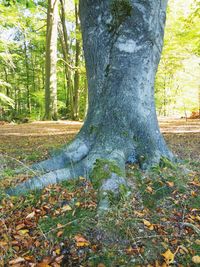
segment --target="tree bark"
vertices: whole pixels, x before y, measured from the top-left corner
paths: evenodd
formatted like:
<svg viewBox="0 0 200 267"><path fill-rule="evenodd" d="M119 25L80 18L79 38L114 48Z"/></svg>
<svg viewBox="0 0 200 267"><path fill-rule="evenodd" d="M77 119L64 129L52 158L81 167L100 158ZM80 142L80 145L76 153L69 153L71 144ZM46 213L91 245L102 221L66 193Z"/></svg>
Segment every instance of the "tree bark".
<svg viewBox="0 0 200 267"><path fill-rule="evenodd" d="M148 0L144 1L130 0L80 0L80 15L89 91L88 110L85 122L81 130L73 142L65 147L58 156L34 165L33 169L41 169L49 173L38 178L34 178L30 181L20 185L14 192L40 188L50 183L71 178L72 172L75 177L88 174L93 180L98 171L106 175L100 186L100 190L104 191L119 188L119 184L125 184L125 162L137 162L143 169L159 163L163 156L172 161L173 155L168 149L159 129L154 102L154 81L162 49L167 1L161 0Z"/></svg>
<svg viewBox="0 0 200 267"><path fill-rule="evenodd" d="M57 80L56 73L57 55L57 51L58 19L58 0L48 0L47 22L46 44L46 52L45 73L45 118L48 119L56 119L57 117Z"/></svg>

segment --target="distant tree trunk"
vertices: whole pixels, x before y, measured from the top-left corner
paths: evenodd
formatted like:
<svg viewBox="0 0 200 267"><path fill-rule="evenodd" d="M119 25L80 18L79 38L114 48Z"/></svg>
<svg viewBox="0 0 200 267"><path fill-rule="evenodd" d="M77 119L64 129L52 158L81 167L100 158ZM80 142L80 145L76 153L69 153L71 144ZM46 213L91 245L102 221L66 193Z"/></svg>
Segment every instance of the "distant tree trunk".
<svg viewBox="0 0 200 267"><path fill-rule="evenodd" d="M31 107L30 92L30 84L29 69L29 64L28 53L26 39L24 41L24 48L25 58L26 74L26 89L27 93L26 91L27 95L27 108L29 114L31 111Z"/></svg>
<svg viewBox="0 0 200 267"><path fill-rule="evenodd" d="M56 73L57 57L57 45L58 23L58 0L48 0L47 22L46 43L46 49L45 82L45 119L57 119L57 77Z"/></svg>
<svg viewBox="0 0 200 267"><path fill-rule="evenodd" d="M33 92L37 91L36 90L36 86L35 71L35 61L33 51L31 51L31 63L32 77L32 84ZM37 84L39 88L39 83L37 83ZM38 76L39 78L39 74L38 72Z"/></svg>
<svg viewBox="0 0 200 267"><path fill-rule="evenodd" d="M65 12L66 14L65 7L65 2L64 0L60 0L61 5L61 9L60 16L61 20L62 30L60 29L61 42L63 54L63 56L65 63L65 72L67 83L67 96L66 107L70 109L71 109L71 115L73 119L73 94L72 96L73 89L72 76L72 72L69 66L71 63L69 47L68 32L67 33L66 21Z"/></svg>
<svg viewBox="0 0 200 267"><path fill-rule="evenodd" d="M6 67L4 66L5 80L8 84L8 75ZM10 94L10 91L8 85L6 88L6 94L9 98Z"/></svg>
<svg viewBox="0 0 200 267"><path fill-rule="evenodd" d="M79 115L78 116L79 102L79 95L80 77L79 71L80 59L80 53L81 51L79 33L80 35L80 27L78 13L78 6L75 2L75 10L76 28L76 47L75 62L75 66L74 83L74 90L73 101L74 115L74 119L77 120Z"/></svg>

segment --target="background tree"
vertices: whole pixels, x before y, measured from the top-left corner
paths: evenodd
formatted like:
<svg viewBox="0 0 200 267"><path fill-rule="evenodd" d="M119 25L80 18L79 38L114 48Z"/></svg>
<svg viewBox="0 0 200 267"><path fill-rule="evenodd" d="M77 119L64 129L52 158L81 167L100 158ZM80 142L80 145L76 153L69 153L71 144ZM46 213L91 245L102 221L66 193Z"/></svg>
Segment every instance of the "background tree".
<svg viewBox="0 0 200 267"><path fill-rule="evenodd" d="M48 0L47 22L46 45L45 76L46 74L45 85L45 118L48 119L57 119L57 67L56 69L57 61L57 46L58 24L58 0Z"/></svg>

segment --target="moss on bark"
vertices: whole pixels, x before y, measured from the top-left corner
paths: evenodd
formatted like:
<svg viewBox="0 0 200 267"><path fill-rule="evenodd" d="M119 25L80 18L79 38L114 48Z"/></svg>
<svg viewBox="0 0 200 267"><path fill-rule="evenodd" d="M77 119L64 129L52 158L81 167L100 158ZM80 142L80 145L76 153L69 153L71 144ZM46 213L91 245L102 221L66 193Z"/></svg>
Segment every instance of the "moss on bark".
<svg viewBox="0 0 200 267"><path fill-rule="evenodd" d="M100 187L102 185L103 181L111 177L112 173L116 174L117 176L122 177L125 175L118 165L117 166L115 161L104 159L97 159L94 165L94 167L91 173L90 174L90 178L93 185L96 189Z"/></svg>

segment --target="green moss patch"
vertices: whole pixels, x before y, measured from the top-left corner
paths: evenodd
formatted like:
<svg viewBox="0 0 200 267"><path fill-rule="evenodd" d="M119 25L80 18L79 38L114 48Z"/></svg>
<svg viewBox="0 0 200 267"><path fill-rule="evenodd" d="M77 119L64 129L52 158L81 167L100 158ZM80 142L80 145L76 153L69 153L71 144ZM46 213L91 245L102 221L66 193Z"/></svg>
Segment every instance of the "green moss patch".
<svg viewBox="0 0 200 267"><path fill-rule="evenodd" d="M90 178L94 187L95 188L99 188L102 184L103 180L107 179L112 176L110 175L113 173L117 174L119 176L124 176L124 174L120 167L116 165L116 162L110 160L102 159L97 159L94 165L94 167L90 175Z"/></svg>

